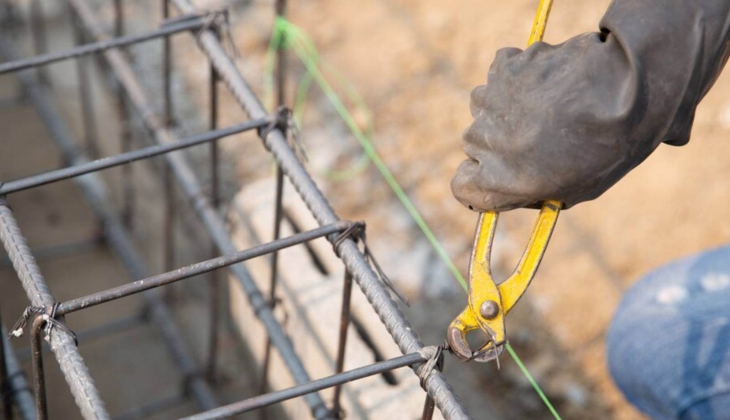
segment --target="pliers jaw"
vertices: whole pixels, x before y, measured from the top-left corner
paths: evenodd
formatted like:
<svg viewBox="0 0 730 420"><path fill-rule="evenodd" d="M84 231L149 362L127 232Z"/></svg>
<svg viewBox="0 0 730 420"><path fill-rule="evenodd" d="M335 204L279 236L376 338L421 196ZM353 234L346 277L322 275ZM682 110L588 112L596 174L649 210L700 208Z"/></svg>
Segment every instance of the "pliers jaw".
<svg viewBox="0 0 730 420"><path fill-rule="evenodd" d="M464 362L468 362L473 360L479 362L487 362L498 358L504 350L505 340L497 340L495 331L487 326L473 327L463 323L464 313L452 322L448 329L447 336L450 351L459 359ZM465 336L470 332L479 329L486 332L486 342L476 350L472 350ZM501 331L505 332L503 322Z"/></svg>
<svg viewBox="0 0 730 420"><path fill-rule="evenodd" d="M506 344L505 316L525 292L536 272L553 231L562 203L555 201L546 201L541 210L526 249L516 269L508 279L498 285L491 276L490 261L491 250L498 217L497 212L484 212L480 216L475 236L469 271L469 296L468 305L460 315L453 320L447 331L447 341L453 354L463 361L487 362L495 359L501 354ZM481 329L487 338L485 344L476 350L472 350L466 339L468 332Z"/></svg>

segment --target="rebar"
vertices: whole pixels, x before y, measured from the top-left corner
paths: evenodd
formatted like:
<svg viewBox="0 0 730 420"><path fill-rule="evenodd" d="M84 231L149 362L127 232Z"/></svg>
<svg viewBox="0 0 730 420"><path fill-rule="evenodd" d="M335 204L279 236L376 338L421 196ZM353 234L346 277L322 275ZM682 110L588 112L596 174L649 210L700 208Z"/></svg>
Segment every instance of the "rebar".
<svg viewBox="0 0 730 420"><path fill-rule="evenodd" d="M226 267L254 258L269 254L273 252L319 238L341 232L349 228L354 223L341 221L302 233L223 256L183 267L173 271L142 279L103 291L61 303L56 310L56 314L63 315L142 292L166 285L174 282L193 277Z"/></svg>
<svg viewBox="0 0 730 420"><path fill-rule="evenodd" d="M209 420L225 418L259 409L270 405L349 382L407 366L425 362L429 358L418 352L405 355L385 361L372 364L359 368L285 389L252 398L187 417L182 420Z"/></svg>
<svg viewBox="0 0 730 420"><path fill-rule="evenodd" d="M108 419L109 417L88 370L79 354L72 337L64 331L55 328L50 336L50 344L83 417L87 419ZM108 206L104 185L96 174L88 174L76 179L86 200L102 223L106 240L112 250L122 262L132 278L145 278L147 270L113 211ZM25 242L8 205L0 205L0 236L28 295L32 306L51 307L55 303ZM184 375L189 378L189 389L205 410L218 405L207 383L195 375L197 368L194 361L187 351L168 309L156 291L150 291L142 294L151 319L160 330L163 338ZM75 143L63 120L35 79L32 73L21 71L16 74L43 123L70 165L81 165L87 162L85 155L75 147ZM0 38L0 56L11 61L16 55L12 46L4 39Z"/></svg>
<svg viewBox="0 0 730 420"><path fill-rule="evenodd" d="M241 285L248 298L253 310L265 327L272 342L277 348L289 370L297 383L309 382L310 378L294 349L292 343L275 317L258 287L244 267L240 265L233 265L230 269ZM219 250L226 255L236 251L222 219L203 192L191 168L181 155L173 154L164 155L184 193L191 201L191 205L215 241ZM119 80L144 124L154 135L155 140L162 144L174 142L177 138L165 126L161 120L153 111L142 88L129 64L122 54L116 50L107 50L102 54ZM82 0L68 0L80 17L90 36L98 40L108 39L87 3ZM329 419L333 418L319 394L310 394L305 398L314 416L319 419ZM212 37L218 45L217 37L212 29L200 33ZM216 66L218 73L222 76L221 70Z"/></svg>
<svg viewBox="0 0 730 420"><path fill-rule="evenodd" d="M343 261L403 354L416 352L424 347L385 288L380 282L354 241L349 239L342 242L339 248L339 253ZM321 226L338 221L338 217L288 144L282 132L274 128L263 141ZM260 118L266 115L266 111L236 67L220 42L211 30L200 31L196 38L199 46L215 66L223 82L229 89L234 98L251 118ZM469 418L465 409L453 392L451 387L440 372L434 372L425 382L425 389L434 399L437 406L447 420ZM194 13L195 10L189 0L170 0L183 13ZM414 366L415 373L420 374L422 366Z"/></svg>
<svg viewBox="0 0 730 420"><path fill-rule="evenodd" d="M133 45L139 43L160 38L168 39L170 35L199 29L204 26L204 19L195 17L188 20L177 21L167 24L163 24L161 28L152 31L137 35L123 36L98 42L88 43L84 44L59 52L38 55L30 58L14 60L6 63L0 63L0 74L9 73L31 68L35 68L57 62L80 57L97 53L110 49ZM80 32L77 36L77 41L82 40L83 36Z"/></svg>
<svg viewBox="0 0 730 420"><path fill-rule="evenodd" d="M0 340L5 350L5 360L7 368L7 381L6 386L2 391L10 396L22 420L36 420L35 408L33 398L25 376L22 370L19 362L8 340L7 330L0 324Z"/></svg>
<svg viewBox="0 0 730 420"><path fill-rule="evenodd" d="M84 419L105 419L109 417L74 343L74 335L63 325L63 315L140 293L150 320L157 326L184 376L182 393L159 400L125 413L121 418L136 418L179 403L188 391L204 411L191 419L221 418L246 412L303 395L315 419L335 419L340 417L340 395L344 383L376 374L392 375L391 370L410 365L427 393L422 419L430 419L436 405L447 419L465 419L469 417L434 363L440 364L441 350L423 346L371 266L368 257L359 249L356 237L349 237L354 224L339 219L287 142L287 125L279 118L268 115L222 46L223 21L195 11L188 0L161 0L163 23L159 29L139 35L124 36L125 19L122 0L114 0L114 39L107 37L86 0L67 0L73 15L77 43L92 41L60 53L46 54L44 27L40 17L39 0L32 0L36 57L0 64L0 74L14 71L69 167L0 184L0 236L34 308L43 311L33 321L31 338L38 419L47 419L42 351L40 335L44 331ZM47 288L4 195L71 178L75 179L99 220L106 242L135 281L57 304ZM339 335L334 375L313 381L273 312L276 300L278 251L323 237L328 239L345 265ZM219 408L206 378L214 383L218 350L220 316L227 301L215 272L227 266L247 296L252 309L265 328L267 341L261 386L265 388L271 349L277 350L297 385ZM220 163L218 139L255 128L276 161L276 186L273 241L242 250L234 248L220 212ZM184 31L192 33L210 63L210 131L180 139L169 130L173 119L171 35ZM134 212L134 192L130 162L164 155L165 218L164 223L164 273L150 277L128 234ZM210 323L207 357L201 368L190 356L158 287L211 272L209 305ZM361 332L362 326L351 314L350 302L354 279L405 356L383 361L377 350L375 363L343 373L349 323ZM88 73L82 57L100 52L112 81L118 81L115 89L121 126L121 154L93 161L86 159L98 149ZM31 69L39 67L69 58L77 58L86 154L80 150ZM210 259L173 270L175 255L174 180L211 237ZM164 107L162 118L155 113L122 47L161 37L164 43L163 71ZM316 219L320 227L281 238L284 179L288 179ZM218 85L221 80L251 120L218 130ZM210 192L206 193L181 150L208 142L210 153ZM121 220L109 204L104 184L96 172L124 164L122 179L123 207ZM268 299L264 296L241 262L270 254L271 273ZM277 103L280 109L285 103L286 56L282 47L276 53ZM151 134L154 145L131 151L133 114ZM30 420L26 412L29 392L13 391L23 420ZM0 372L0 382L9 377L14 390L19 389L11 372L12 350L0 359L8 359L8 372ZM333 408L328 408L318 391L334 387ZM15 59L9 40L0 38L0 55ZM285 0L276 0L276 16L285 16ZM184 15L170 20L169 4L174 4Z"/></svg>
<svg viewBox="0 0 730 420"><path fill-rule="evenodd" d="M350 313L352 289L352 277L349 272L345 271L343 282L343 287L338 344L335 369L335 374L343 373L347 339L350 322ZM333 398L333 411L338 414L341 411L340 400L342 385L338 384L334 389Z"/></svg>
<svg viewBox="0 0 730 420"><path fill-rule="evenodd" d="M209 380L214 381L216 377L216 366L218 354L218 348L220 325L220 318L222 295L220 280L217 275L218 271L212 271L209 281L209 321L208 359L206 372ZM211 206L220 212L219 171L219 141L212 141L209 148L211 177L210 198ZM209 113L209 130L216 130L218 121L218 94L217 90L218 78L215 68L210 65L209 86ZM215 242L211 238L210 249L210 255L212 259L219 254Z"/></svg>
<svg viewBox="0 0 730 420"><path fill-rule="evenodd" d="M270 118L252 120L222 129L211 131L181 139L175 143L155 145L93 161L87 161L83 163L13 181L10 181L0 184L0 195L7 195L40 186L68 179L141 160L215 141L222 138L265 126L270 123Z"/></svg>
<svg viewBox="0 0 730 420"><path fill-rule="evenodd" d="M286 105L285 88L285 77L286 55L282 41L276 52L276 85L277 107L280 109ZM276 184L273 235L274 240L279 238L281 231L281 225L283 213L284 175L280 167L277 163L276 168ZM274 252L271 256L270 264L269 303L272 308L275 308L277 300L276 296L278 273L278 252ZM259 393L265 393L268 385L268 377L271 354L271 342L267 338L264 352L263 365L259 389ZM285 16L286 8L286 0L276 0L275 5L275 13L277 18ZM264 419L267 413L262 410L261 415ZM282 126L281 130L286 130Z"/></svg>
<svg viewBox="0 0 730 420"><path fill-rule="evenodd" d="M59 365L81 411L83 416L87 419L105 419L109 417L92 379L71 335L62 330L55 329L50 336L49 345L59 361ZM0 239L13 264L32 306L45 307L51 307L55 302L18 226L12 211L5 200L0 200ZM4 46L4 41L0 38L0 46ZM33 100L33 90L28 93Z"/></svg>
<svg viewBox="0 0 730 420"><path fill-rule="evenodd" d="M13 420L12 397L10 390L10 384L8 371L9 367L7 360L8 356L6 353L6 344L5 340L0 340L0 396L2 399L3 420ZM2 325L2 317L0 312L0 326ZM0 334L2 332L2 328L0 327Z"/></svg>
<svg viewBox="0 0 730 420"><path fill-rule="evenodd" d="M39 420L48 420L48 415L45 380L45 376L43 367L42 346L41 333L42 329L46 323L42 317L36 316L31 325L31 345L33 364L32 362L33 373L34 391L36 403L36 415Z"/></svg>

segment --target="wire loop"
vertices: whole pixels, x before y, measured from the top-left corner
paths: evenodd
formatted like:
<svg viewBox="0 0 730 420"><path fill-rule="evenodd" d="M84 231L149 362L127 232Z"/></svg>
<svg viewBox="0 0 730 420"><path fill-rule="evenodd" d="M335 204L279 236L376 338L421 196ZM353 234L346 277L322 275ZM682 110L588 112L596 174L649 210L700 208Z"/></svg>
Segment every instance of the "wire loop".
<svg viewBox="0 0 730 420"><path fill-rule="evenodd" d="M363 248L363 253L367 261L375 271L377 278L407 306L410 307L408 299L397 290L395 286L383 270L372 253L367 243L365 230L366 226L365 222L360 221L351 224L348 228L343 231L332 241L333 249L336 255L341 258L339 250L342 243L347 239L352 239L357 244L362 242Z"/></svg>
<svg viewBox="0 0 730 420"><path fill-rule="evenodd" d="M11 331L8 335L10 339L22 336L29 320L37 316L41 316L45 322L43 329L45 334L44 339L48 342L53 328L56 327L69 334L73 337L75 343L78 347L78 340L76 335L67 325L56 318L56 313L59 305L58 301L50 307L28 306L13 327Z"/></svg>

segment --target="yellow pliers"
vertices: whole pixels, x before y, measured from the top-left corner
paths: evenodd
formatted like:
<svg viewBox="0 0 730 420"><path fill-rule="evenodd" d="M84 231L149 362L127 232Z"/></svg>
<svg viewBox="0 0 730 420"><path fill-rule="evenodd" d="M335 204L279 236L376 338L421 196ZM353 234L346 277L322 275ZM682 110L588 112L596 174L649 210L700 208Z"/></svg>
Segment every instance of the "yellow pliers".
<svg viewBox="0 0 730 420"><path fill-rule="evenodd" d="M500 284L496 283L491 275L490 262L491 249L499 212L488 211L480 214L476 231L469 269L469 286L468 305L461 314L452 321L447 332L447 340L451 351L462 361L471 361L486 362L497 358L502 352L506 343L505 316L525 292L536 272L552 234L562 203L554 200L544 202L525 251L515 270L509 278ZM547 20L553 0L541 0L528 44L542 40ZM486 335L486 343L476 350L472 350L466 339L467 332L479 329Z"/></svg>

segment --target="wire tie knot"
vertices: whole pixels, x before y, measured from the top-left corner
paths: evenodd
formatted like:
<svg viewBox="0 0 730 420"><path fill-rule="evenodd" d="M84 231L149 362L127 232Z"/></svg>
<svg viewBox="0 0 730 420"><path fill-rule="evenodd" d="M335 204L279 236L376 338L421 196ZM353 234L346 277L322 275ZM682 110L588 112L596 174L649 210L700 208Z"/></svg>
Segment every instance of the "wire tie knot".
<svg viewBox="0 0 730 420"><path fill-rule="evenodd" d="M442 371L444 363L443 351L447 348L447 344L442 344L444 345L424 347L420 352L423 356L429 358L420 369L418 373L420 380L420 384L423 389L426 389L427 382L435 369Z"/></svg>
<svg viewBox="0 0 730 420"><path fill-rule="evenodd" d="M276 111L272 116L269 124L258 129L259 137L265 141L272 130L277 129L283 133L287 140L288 145L293 149L298 159L303 162L307 162L308 158L299 129L293 116L293 111L289 108L285 106L279 106Z"/></svg>
<svg viewBox="0 0 730 420"><path fill-rule="evenodd" d="M341 257L340 252L340 248L343 242L347 239L352 239L357 244L362 242L363 248L363 253L368 263L374 270L380 282L386 286L392 293L396 295L401 302L410 307L408 299L398 291L393 283L385 273L382 268L373 255L367 243L366 234L366 224L362 221L353 223L346 229L339 234L332 242L334 251L337 256Z"/></svg>
<svg viewBox="0 0 730 420"><path fill-rule="evenodd" d="M67 325L56 318L56 313L60 303L54 303L50 308L38 306L28 306L13 327L8 336L11 339L15 337L21 337L30 319L37 316L41 316L45 324L43 328L45 334L44 338L46 341L50 341L50 335L54 327L58 328L72 336L76 345L78 346L77 336Z"/></svg>

